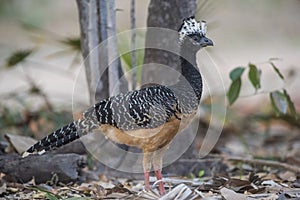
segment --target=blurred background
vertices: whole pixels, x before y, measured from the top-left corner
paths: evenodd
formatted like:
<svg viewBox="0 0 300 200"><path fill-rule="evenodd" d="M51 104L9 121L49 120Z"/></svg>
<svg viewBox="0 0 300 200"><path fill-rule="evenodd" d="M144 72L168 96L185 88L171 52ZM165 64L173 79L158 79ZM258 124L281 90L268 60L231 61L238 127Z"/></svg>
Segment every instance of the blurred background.
<svg viewBox="0 0 300 200"><path fill-rule="evenodd" d="M70 111L72 107L72 101L82 104L88 105L87 96L82 95L78 98L72 99L73 91L78 72L82 66L82 59L76 42L79 38L80 33L79 29L78 10L75 1L63 1L55 0L49 1L29 0L25 1L11 0L1 0L0 5L0 61L1 65L0 82L0 89L2 120L6 108L18 109L39 110L46 100L55 110L65 110ZM298 22L300 15L300 1L296 0L285 1L277 0L256 1L252 0L226 0L222 1L208 1L205 7L198 9L196 14L197 18L207 20L209 28L208 36L213 39L215 46L208 51L209 56L213 63L222 76L226 90L230 85L229 72L237 66L247 66L250 62L257 65L262 70L261 85L261 95L253 95L255 91L248 80L242 82L241 97L234 106L242 113L247 113L266 108L268 96L265 92L283 88L287 89L298 110L300 106L300 95L297 90L300 83L299 68L300 27ZM121 32L130 29L130 0L116 0L117 14L117 31ZM138 29L146 26L149 0L143 1L136 1L136 25ZM7 66L8 59L14 52L23 51L34 49L30 57L25 61L13 66ZM286 77L285 81L280 79L267 62L270 58L276 58L275 64ZM216 94L225 92L210 83L211 93ZM23 92L28 90L32 93L37 93L42 89L42 94L37 98ZM84 77L82 73L78 75Z"/></svg>
<svg viewBox="0 0 300 200"><path fill-rule="evenodd" d="M185 153L177 160L165 169L170 176L183 176L191 178L214 175L219 173L240 176L244 173L248 178L248 172L269 171L273 168L257 168L256 164L249 170L250 165L243 165L239 161L234 165L228 164L225 158L240 156L241 160L248 158L277 161L296 168L292 174L288 174L288 178L292 177L294 183L300 164L300 124L299 115L293 111L292 101L296 110L300 110L300 95L299 91L300 79L300 0L294 0L224 0L220 1L210 0L197 0L196 19L206 20L208 25L208 37L214 41L214 47L206 48L198 54L198 62L205 82L200 115L197 126L197 131L192 130L192 144L189 148L181 140L176 145ZM17 152L20 154L34 142L32 138L40 139L49 133L79 117L79 113L90 105L89 94L80 46L80 27L77 4L75 0L64 1L60 0L43 1L39 0L0 0L0 154L9 157ZM83 177L88 177L80 181L103 179L102 175L109 177L103 182L107 182L113 177L134 177L130 174L108 169L88 154L87 159L88 170L84 169ZM131 29L130 9L130 0L116 0L116 25L118 34ZM209 129L217 133L222 132L221 137L208 156L199 161L199 150ZM149 0L135 0L136 28L145 28L147 24ZM240 95L232 106L226 97L233 97L236 91L230 92L230 88L238 88L238 84L233 87L230 73L238 67L244 67ZM69 145L79 147L79 153L73 149L65 151L65 157L68 153L87 154L85 149L79 140ZM122 38L117 43L119 50L130 49L130 36ZM144 51L137 53L137 65L144 63ZM137 33L137 43L145 43L145 33ZM255 66L258 70L254 77L249 78L250 66ZM122 64L127 64L127 71L130 67L128 55L121 58ZM254 89L258 82L257 77L260 81L260 88ZM126 161L127 156L121 156L120 161ZM101 146L96 139L97 145L86 145L93 147ZM152 0L151 2L166 2L161 0ZM211 119L215 114L217 123ZM279 172L276 164L273 171ZM223 111L224 106L227 112L225 117ZM16 166L10 173L15 174ZM38 170L30 170L40 175ZM187 134L182 136L188 141ZM235 77L241 70L235 71ZM280 178L286 183L286 178ZM185 148L181 149L180 142ZM216 105L214 114L212 109ZM221 123L221 130L217 129ZM18 160L11 156L11 160ZM288 172L285 168L282 172Z"/></svg>

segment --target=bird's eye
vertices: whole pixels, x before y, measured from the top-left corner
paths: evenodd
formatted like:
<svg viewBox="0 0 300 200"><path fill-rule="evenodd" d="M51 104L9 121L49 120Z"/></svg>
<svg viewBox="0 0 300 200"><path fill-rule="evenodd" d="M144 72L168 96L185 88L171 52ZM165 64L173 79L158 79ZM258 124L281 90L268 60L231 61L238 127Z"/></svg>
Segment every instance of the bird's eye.
<svg viewBox="0 0 300 200"><path fill-rule="evenodd" d="M198 41L199 39L197 35L193 35L192 37L191 35L191 39L195 41Z"/></svg>

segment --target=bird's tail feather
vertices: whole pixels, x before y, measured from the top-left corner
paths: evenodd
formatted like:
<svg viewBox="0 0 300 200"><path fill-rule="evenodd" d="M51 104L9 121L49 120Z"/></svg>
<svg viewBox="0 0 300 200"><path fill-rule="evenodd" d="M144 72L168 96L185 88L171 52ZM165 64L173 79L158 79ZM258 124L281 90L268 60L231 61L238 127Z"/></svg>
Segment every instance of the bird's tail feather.
<svg viewBox="0 0 300 200"><path fill-rule="evenodd" d="M54 148L62 146L75 140L82 136L84 131L79 130L80 128L78 127L79 121L75 121L53 132L49 135L42 139L38 142L32 146L25 152L24 152L22 156L25 157L29 155L29 154L33 154L38 153L36 154L41 154Z"/></svg>
<svg viewBox="0 0 300 200"><path fill-rule="evenodd" d="M25 152L24 152L22 156L25 157L29 155L34 153L41 154L54 148L62 146L75 140L99 127L104 121L100 121L102 120L101 116L103 112L99 112L99 105L106 104L108 101L103 101L84 112L82 118L67 125L53 132L32 146ZM107 118L103 118L104 120Z"/></svg>

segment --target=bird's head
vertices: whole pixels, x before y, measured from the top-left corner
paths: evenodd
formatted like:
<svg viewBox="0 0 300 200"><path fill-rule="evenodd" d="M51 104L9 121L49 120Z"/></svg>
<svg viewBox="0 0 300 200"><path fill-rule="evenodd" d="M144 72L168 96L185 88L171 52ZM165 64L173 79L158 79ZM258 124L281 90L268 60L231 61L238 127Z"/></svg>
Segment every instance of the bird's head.
<svg viewBox="0 0 300 200"><path fill-rule="evenodd" d="M188 18L183 20L183 22L181 26L178 31L179 33L179 43L183 46L194 49L194 50L198 50L204 47L211 46L213 46L213 41L210 39L206 37L207 27L206 28L206 23L205 21L197 22L194 17L190 17Z"/></svg>

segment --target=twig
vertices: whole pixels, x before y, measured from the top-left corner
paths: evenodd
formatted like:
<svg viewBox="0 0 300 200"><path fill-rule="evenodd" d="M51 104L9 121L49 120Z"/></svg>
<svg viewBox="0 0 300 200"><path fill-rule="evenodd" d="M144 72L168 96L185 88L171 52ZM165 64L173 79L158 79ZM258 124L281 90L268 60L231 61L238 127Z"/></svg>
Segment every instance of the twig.
<svg viewBox="0 0 300 200"><path fill-rule="evenodd" d="M264 160L258 159L245 158L239 157L229 157L224 159L231 161L235 161L247 163L251 164L262 165L266 165L272 167L276 167L285 169L295 173L300 173L300 168L296 166L292 166L288 164L279 162L277 161Z"/></svg>
<svg viewBox="0 0 300 200"><path fill-rule="evenodd" d="M137 66L136 59L136 49L135 51L136 45L136 26L135 9L135 0L131 0L130 14L131 28L131 61L132 73L131 71L132 77L132 86L131 86L133 90L136 89L136 64Z"/></svg>
<svg viewBox="0 0 300 200"><path fill-rule="evenodd" d="M199 163L214 162L219 161L222 159L220 158L209 158L201 159L195 158L197 159L179 159L178 162L191 163Z"/></svg>
<svg viewBox="0 0 300 200"><path fill-rule="evenodd" d="M188 179L172 178L164 178L161 180L165 183L169 183L173 185L181 184L182 183L187 185L198 186L203 185L203 181L201 179L201 181L196 179L194 180ZM154 182L153 186L154 185L155 185L160 181L157 181L154 177L150 176L150 182ZM208 178L211 179L211 177Z"/></svg>

